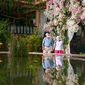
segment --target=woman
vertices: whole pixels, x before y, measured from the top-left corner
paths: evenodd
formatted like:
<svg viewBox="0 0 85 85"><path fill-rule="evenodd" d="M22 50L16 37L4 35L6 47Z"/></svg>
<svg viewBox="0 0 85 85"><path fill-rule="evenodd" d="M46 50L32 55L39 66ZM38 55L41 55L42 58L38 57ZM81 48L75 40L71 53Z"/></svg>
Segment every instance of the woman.
<svg viewBox="0 0 85 85"><path fill-rule="evenodd" d="M63 41L62 41L60 36L57 36L57 41L56 39L53 46L54 50L54 53L57 54L62 54L63 50ZM59 55L55 55L53 59L54 65L58 71L62 66L63 62L63 56Z"/></svg>
<svg viewBox="0 0 85 85"><path fill-rule="evenodd" d="M60 36L57 36L57 41L56 39L53 46L54 50L54 53L57 53L62 54L63 50L63 41L62 41Z"/></svg>

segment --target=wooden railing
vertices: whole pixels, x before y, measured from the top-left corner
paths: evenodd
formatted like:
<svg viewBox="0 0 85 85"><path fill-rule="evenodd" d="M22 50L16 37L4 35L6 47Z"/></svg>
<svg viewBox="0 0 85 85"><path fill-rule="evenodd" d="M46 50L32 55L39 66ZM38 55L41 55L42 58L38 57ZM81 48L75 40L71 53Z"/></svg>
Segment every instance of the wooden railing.
<svg viewBox="0 0 85 85"><path fill-rule="evenodd" d="M33 55L39 55L43 56L41 55L52 56L57 56L55 55L60 56L68 56L78 58L84 58L85 60L85 54L61 54L49 53L36 52L28 52L28 54ZM11 52L9 51L0 51L0 54L6 54L4 53L8 54Z"/></svg>
<svg viewBox="0 0 85 85"><path fill-rule="evenodd" d="M85 55L77 54L61 54L49 53L45 53L33 52L28 52L28 54L33 55L41 55L41 57L44 55L48 56L49 54L49 57L52 56L56 55L59 56L68 56L63 58L65 59L63 60L71 60L69 59L74 60L85 61ZM10 54L10 51L0 51L0 54ZM51 57L51 58L52 58L53 57Z"/></svg>
<svg viewBox="0 0 85 85"><path fill-rule="evenodd" d="M5 29L7 30L11 32L11 33L18 34L33 34L33 30L35 27L36 26L31 26L19 25L10 25Z"/></svg>

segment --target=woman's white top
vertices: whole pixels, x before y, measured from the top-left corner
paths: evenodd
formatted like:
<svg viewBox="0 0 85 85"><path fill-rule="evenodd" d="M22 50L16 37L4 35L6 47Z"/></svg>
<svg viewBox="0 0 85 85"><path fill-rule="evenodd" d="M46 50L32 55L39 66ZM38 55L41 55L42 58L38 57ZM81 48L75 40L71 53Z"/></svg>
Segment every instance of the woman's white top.
<svg viewBox="0 0 85 85"><path fill-rule="evenodd" d="M63 64L63 57L61 56L55 56L56 62L56 66L60 65L61 67Z"/></svg>
<svg viewBox="0 0 85 85"><path fill-rule="evenodd" d="M55 50L63 50L63 41L61 40L62 41L57 41L55 46Z"/></svg>

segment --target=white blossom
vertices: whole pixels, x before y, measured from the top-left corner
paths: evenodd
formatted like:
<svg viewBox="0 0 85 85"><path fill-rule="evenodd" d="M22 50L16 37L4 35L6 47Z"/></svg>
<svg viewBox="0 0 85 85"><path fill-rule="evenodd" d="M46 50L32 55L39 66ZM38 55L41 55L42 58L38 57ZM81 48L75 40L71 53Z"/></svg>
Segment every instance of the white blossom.
<svg viewBox="0 0 85 85"><path fill-rule="evenodd" d="M83 6L85 6L85 0L83 0L82 3Z"/></svg>

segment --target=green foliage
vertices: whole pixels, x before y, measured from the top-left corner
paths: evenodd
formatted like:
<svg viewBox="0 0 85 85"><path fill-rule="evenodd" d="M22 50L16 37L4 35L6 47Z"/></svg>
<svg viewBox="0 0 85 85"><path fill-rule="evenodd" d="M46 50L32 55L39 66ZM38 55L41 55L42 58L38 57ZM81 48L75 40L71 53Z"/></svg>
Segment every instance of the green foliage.
<svg viewBox="0 0 85 85"><path fill-rule="evenodd" d="M67 75L67 70L69 63L69 61L68 60L64 60L63 71L64 74Z"/></svg>
<svg viewBox="0 0 85 85"><path fill-rule="evenodd" d="M0 30L4 30L2 29L8 25L8 21L0 21Z"/></svg>
<svg viewBox="0 0 85 85"><path fill-rule="evenodd" d="M33 56L30 55L28 59L29 62L28 63L27 67L28 69L32 69L34 75L36 75L37 71L40 69L41 65L41 56L31 55Z"/></svg>
<svg viewBox="0 0 85 85"><path fill-rule="evenodd" d="M8 25L9 24L7 20L5 21L0 21L0 42L5 43L7 43L5 42L9 39L10 33L11 32L9 32L5 29Z"/></svg>
<svg viewBox="0 0 85 85"><path fill-rule="evenodd" d="M29 70L31 70L31 74L32 76L31 77L37 76L36 75L41 66L41 56L32 55L34 56L30 55L28 56L30 57L12 57L12 56L8 58L10 60L10 64L8 70L9 68L8 72L9 70L9 73L11 73L12 78L16 78L18 76L19 78L22 74L25 78L25 75L27 78L26 74L29 76L30 72L28 75L27 72L29 72ZM18 74L18 75L17 76L17 74Z"/></svg>
<svg viewBox="0 0 85 85"><path fill-rule="evenodd" d="M17 57L23 57L28 56L28 52L31 51L36 51L34 52L39 51L37 52L41 51L41 47L42 43L41 45L42 41L42 37L38 34L37 29L34 29L34 31L33 35L28 35L30 36L26 35L13 35L12 37L11 48L11 52L12 56L17 56L15 57L19 56Z"/></svg>
<svg viewBox="0 0 85 85"><path fill-rule="evenodd" d="M62 40L64 41L64 45L68 45L69 43L68 34L67 36L67 32L66 30L64 34L65 38Z"/></svg>
<svg viewBox="0 0 85 85"><path fill-rule="evenodd" d="M18 46L19 56L25 56L23 57L28 56L28 51L27 46L27 42L25 38L19 37Z"/></svg>
<svg viewBox="0 0 85 85"><path fill-rule="evenodd" d="M41 45L42 41L42 37L38 34L37 28L34 28L34 32L33 35L31 35L27 37L28 43L28 51L32 51L39 52L41 51L41 47L42 43Z"/></svg>
<svg viewBox="0 0 85 85"><path fill-rule="evenodd" d="M8 85L8 80L6 76L7 71L0 70L0 85Z"/></svg>
<svg viewBox="0 0 85 85"><path fill-rule="evenodd" d="M7 70L7 64L8 66L7 58L7 54L0 54L0 60L2 60L2 62L0 62L0 85L8 85L8 81L6 75L8 71Z"/></svg>
<svg viewBox="0 0 85 85"><path fill-rule="evenodd" d="M10 38L11 33L8 31L6 29L9 23L7 19L6 21L0 21L0 42L3 43L3 44L0 50L8 50L8 42Z"/></svg>
<svg viewBox="0 0 85 85"><path fill-rule="evenodd" d="M85 53L81 52L79 53L81 54L85 54Z"/></svg>
<svg viewBox="0 0 85 85"><path fill-rule="evenodd" d="M9 72L11 71L12 72L11 75L13 78L17 76L17 72L18 73L18 77L21 75L26 74L28 61L28 57L11 57L13 56L9 57L10 61Z"/></svg>
<svg viewBox="0 0 85 85"><path fill-rule="evenodd" d="M11 52L12 56L17 57L24 57L28 56L28 51L27 44L27 40L24 38L18 35L14 36L13 34L13 39L11 45Z"/></svg>
<svg viewBox="0 0 85 85"><path fill-rule="evenodd" d="M32 2L32 0L27 0L28 2Z"/></svg>

